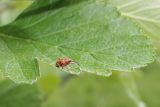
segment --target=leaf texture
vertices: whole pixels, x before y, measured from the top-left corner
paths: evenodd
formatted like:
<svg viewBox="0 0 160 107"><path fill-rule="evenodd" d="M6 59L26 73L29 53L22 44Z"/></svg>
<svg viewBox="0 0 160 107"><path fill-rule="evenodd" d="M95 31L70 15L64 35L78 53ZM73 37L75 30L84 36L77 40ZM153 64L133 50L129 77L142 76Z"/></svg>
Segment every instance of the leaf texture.
<svg viewBox="0 0 160 107"><path fill-rule="evenodd" d="M13 23L7 26L0 28L0 42L1 46L0 51L1 52L0 57L0 68L4 75L9 76L13 80L17 82L26 82L30 83L34 81L39 75L39 73L36 59L42 60L54 66L57 59L63 57L68 57L77 62L82 71L85 71L99 75L110 76L112 70L125 71L130 71L135 68L139 68L144 66L148 63L152 62L154 58L154 50L149 39L148 39L143 31L135 24L131 21L121 16L117 9L112 6L97 2L87 1L89 2L82 2L72 5L56 9L50 10L28 17L23 17L19 19Z"/></svg>

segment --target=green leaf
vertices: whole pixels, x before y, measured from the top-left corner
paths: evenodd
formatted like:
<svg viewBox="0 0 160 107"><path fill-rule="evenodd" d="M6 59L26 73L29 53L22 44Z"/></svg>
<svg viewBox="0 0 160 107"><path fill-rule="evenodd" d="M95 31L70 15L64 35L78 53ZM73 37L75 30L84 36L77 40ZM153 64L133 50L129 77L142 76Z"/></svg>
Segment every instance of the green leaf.
<svg viewBox="0 0 160 107"><path fill-rule="evenodd" d="M137 82L139 88L139 92L140 92L142 97L146 103L147 105L147 107L150 107L148 106L153 107L153 106L155 107L159 107L160 103L159 100L160 96L159 98L160 94L159 95L160 91L160 87L159 85L160 77L159 79L160 71L159 73L160 69L160 64L158 63L153 63L143 69L144 72L141 73L143 73L142 77L144 78L139 79Z"/></svg>
<svg viewBox="0 0 160 107"><path fill-rule="evenodd" d="M59 1L59 0L41 0L41 1L37 1L37 0L30 7L25 10L25 12L23 13L24 14L25 12L37 11L38 10L46 9L46 8L48 9L51 8L51 5L52 5L52 7L54 7L57 1ZM47 8L48 6L49 8ZM50 5L50 7L49 6Z"/></svg>
<svg viewBox="0 0 160 107"><path fill-rule="evenodd" d="M121 82L122 83L125 90L128 95L129 98L135 103L136 107L146 107L146 105L144 101L142 100L139 92L138 89L136 82L136 79L134 74L133 73L135 72L131 73L121 72L116 74L118 75Z"/></svg>
<svg viewBox="0 0 160 107"><path fill-rule="evenodd" d="M116 77L118 77L117 73L114 72L112 76L110 78L106 78L92 75L88 75L84 74L77 77L72 78L68 81L63 86L58 88L57 91L52 94L44 104L43 107L95 107L139 107L133 103L130 98L131 96L134 100L137 97L132 94L136 94L135 89L136 89L135 84L137 87L142 100L145 102L147 107L159 107L160 103L159 101L160 95L160 87L159 83L160 79L159 77L160 73L160 64L156 63L153 63L143 69L143 72L139 71L140 72L131 72L126 74L132 75L130 76L124 75L123 82L124 82L128 83L128 87L127 84L121 84L121 81ZM125 86L126 90L124 90L123 85L127 85ZM134 77L135 83L132 80ZM130 88L132 88L131 90L127 90ZM130 80L125 80L128 79Z"/></svg>
<svg viewBox="0 0 160 107"><path fill-rule="evenodd" d="M0 84L0 90L1 88L0 95L0 107L41 107L40 104L41 101L38 90L34 85L30 86L32 85L19 85L12 82L8 80L4 80L6 81L1 81Z"/></svg>
<svg viewBox="0 0 160 107"><path fill-rule="evenodd" d="M132 101L129 98L123 89L123 88L118 79L112 77L110 78L101 77L93 75L88 75L84 74L86 75L82 75L76 78L73 78L66 83L63 87L61 87L56 91L44 102L42 107L136 107Z"/></svg>
<svg viewBox="0 0 160 107"><path fill-rule="evenodd" d="M39 67L41 75L41 78L38 78L37 82L36 83L36 84L38 87L40 91L42 96L47 97L52 93L62 84L63 84L62 82L64 81L62 81L66 76L67 75L69 74L65 72L58 72L60 71L56 72L53 68L53 67L46 63L41 61L39 61Z"/></svg>
<svg viewBox="0 0 160 107"><path fill-rule="evenodd" d="M11 24L0 29L1 34L0 35L0 53L1 51L0 57L1 61L0 64L0 68L4 75L9 76L13 80L17 82L31 82L36 79L39 74L37 64L35 60L38 59L45 61L54 66L55 70L55 61L59 58L64 57L68 57L77 62L78 62L82 71L85 71L99 75L110 76L112 70L125 71L130 71L135 68L140 68L153 61L154 51L151 45L150 41L142 31L141 29L137 27L134 23L127 19L122 17L117 11L117 9L109 5L97 2L83 2L71 6L60 8L55 10L51 10L28 17L21 18L15 22Z"/></svg>
<svg viewBox="0 0 160 107"><path fill-rule="evenodd" d="M26 0L28 1L24 0L1 0L0 3L0 26L3 26L11 22L17 18L17 16L21 15L19 14L21 13L30 5L35 1L33 0Z"/></svg>
<svg viewBox="0 0 160 107"><path fill-rule="evenodd" d="M35 78L39 75L38 66L35 56L32 55L37 55L39 51L36 50L33 46L33 44L29 44L29 43L23 41L23 38L22 40L17 38L13 37L10 38L9 36L0 34L1 39L0 40L0 53L1 51L0 57L1 61L0 62L0 67L2 71L3 73L4 71L4 75L17 82L25 82L32 83L32 82L37 79Z"/></svg>
<svg viewBox="0 0 160 107"><path fill-rule="evenodd" d="M37 84L42 94L43 95L47 95L53 93L59 85L60 83L60 79L56 74L50 73L45 75L44 75L38 80Z"/></svg>
<svg viewBox="0 0 160 107"><path fill-rule="evenodd" d="M160 27L160 1L158 0L133 0L135 1L127 0L108 0L109 3L117 6L119 10L123 16L131 18L133 20L143 28L146 32L150 34L150 36L152 36L156 38L160 39L160 29L159 31Z"/></svg>
<svg viewBox="0 0 160 107"><path fill-rule="evenodd" d="M73 5L77 3L85 1L90 1L88 0L43 0L39 1L36 1L27 9L26 10L21 16L32 15L31 13L34 13L35 14L50 10L51 10L64 7L65 6Z"/></svg>

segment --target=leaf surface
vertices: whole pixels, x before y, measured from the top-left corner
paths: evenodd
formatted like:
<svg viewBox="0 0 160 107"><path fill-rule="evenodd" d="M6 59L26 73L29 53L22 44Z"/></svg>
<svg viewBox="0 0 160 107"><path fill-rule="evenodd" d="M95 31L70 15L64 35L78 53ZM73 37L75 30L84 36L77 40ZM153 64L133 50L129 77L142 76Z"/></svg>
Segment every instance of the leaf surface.
<svg viewBox="0 0 160 107"><path fill-rule="evenodd" d="M0 95L0 107L41 107L41 103L40 94L38 91L38 88L33 85L19 85L12 82L8 80L4 80L0 82L0 90L1 88Z"/></svg>
<svg viewBox="0 0 160 107"><path fill-rule="evenodd" d="M13 23L0 29L0 42L1 46L0 51L0 59L2 59L0 63L0 68L6 76L8 76L12 79L17 82L33 82L39 75L36 59L42 60L54 66L55 70L55 61L59 58L64 57L68 57L77 62L82 71L85 71L99 75L110 76L112 70L125 71L130 71L135 68L140 68L153 61L154 51L149 40L139 27L131 21L121 16L117 9L109 5L97 2L82 2L69 6L52 10L50 10L28 17L21 18Z"/></svg>
<svg viewBox="0 0 160 107"><path fill-rule="evenodd" d="M160 39L160 29L159 31L160 27L160 0L133 0L135 1L127 0L108 0L108 4L109 3L118 7L119 10L123 16L131 18L133 20L140 26L148 33L153 37L156 38Z"/></svg>

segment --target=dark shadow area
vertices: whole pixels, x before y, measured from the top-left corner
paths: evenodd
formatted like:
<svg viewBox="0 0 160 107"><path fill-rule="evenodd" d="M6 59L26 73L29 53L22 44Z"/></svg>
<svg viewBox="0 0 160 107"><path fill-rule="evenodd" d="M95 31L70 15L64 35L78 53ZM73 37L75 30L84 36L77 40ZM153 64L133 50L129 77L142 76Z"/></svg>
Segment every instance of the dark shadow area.
<svg viewBox="0 0 160 107"><path fill-rule="evenodd" d="M12 36L18 38L26 39L30 39L30 35L32 34L28 34L30 33L26 30L24 30L19 27L11 25L5 25L7 26L0 27L0 33L10 36Z"/></svg>
<svg viewBox="0 0 160 107"><path fill-rule="evenodd" d="M75 4L76 4L83 1L88 1L86 0L60 0L55 3L56 2L54 2L46 6L38 8L39 9L30 10L26 12L25 12L18 17L18 19L27 17L35 15L40 14L47 11L54 10L65 7Z"/></svg>
<svg viewBox="0 0 160 107"><path fill-rule="evenodd" d="M80 3L78 2L88 1L86 0L60 0L55 3L56 2L54 2L46 6L38 8L24 12L23 14L18 17L18 19L29 17L35 15L40 14L44 12L57 9L69 6L75 4ZM6 25L2 27L0 27L0 32L7 35L12 36L14 36L20 38L26 39L30 39L30 36L33 34L29 34L29 33L26 28L25 30L24 30L19 27L20 26L14 26L16 25L8 24L10 25Z"/></svg>
<svg viewBox="0 0 160 107"><path fill-rule="evenodd" d="M75 78L79 77L77 75L67 74L65 75L63 75L62 79L63 78L61 83L60 86L64 86L68 81L74 78Z"/></svg>

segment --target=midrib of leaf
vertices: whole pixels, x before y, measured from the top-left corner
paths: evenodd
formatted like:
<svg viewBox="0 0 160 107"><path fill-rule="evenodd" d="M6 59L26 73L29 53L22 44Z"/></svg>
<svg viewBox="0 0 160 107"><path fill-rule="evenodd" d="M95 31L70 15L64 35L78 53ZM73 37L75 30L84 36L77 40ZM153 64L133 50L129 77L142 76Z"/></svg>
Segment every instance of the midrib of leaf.
<svg viewBox="0 0 160 107"><path fill-rule="evenodd" d="M149 6L151 7L146 7L135 10L134 10L131 12L129 12L133 14L137 13L149 10L155 9L159 9L160 7L160 6L153 6L155 7ZM124 8L120 8L118 9L122 9Z"/></svg>
<svg viewBox="0 0 160 107"><path fill-rule="evenodd" d="M123 5L118 6L118 8L123 8L137 3L142 0L135 0L127 3L121 4Z"/></svg>
<svg viewBox="0 0 160 107"><path fill-rule="evenodd" d="M160 25L160 21L152 19L147 18L140 16L133 15L129 13L124 13L126 12L122 13L124 12L120 13L124 16L132 18L136 20L140 20L149 22L157 24L158 22Z"/></svg>

